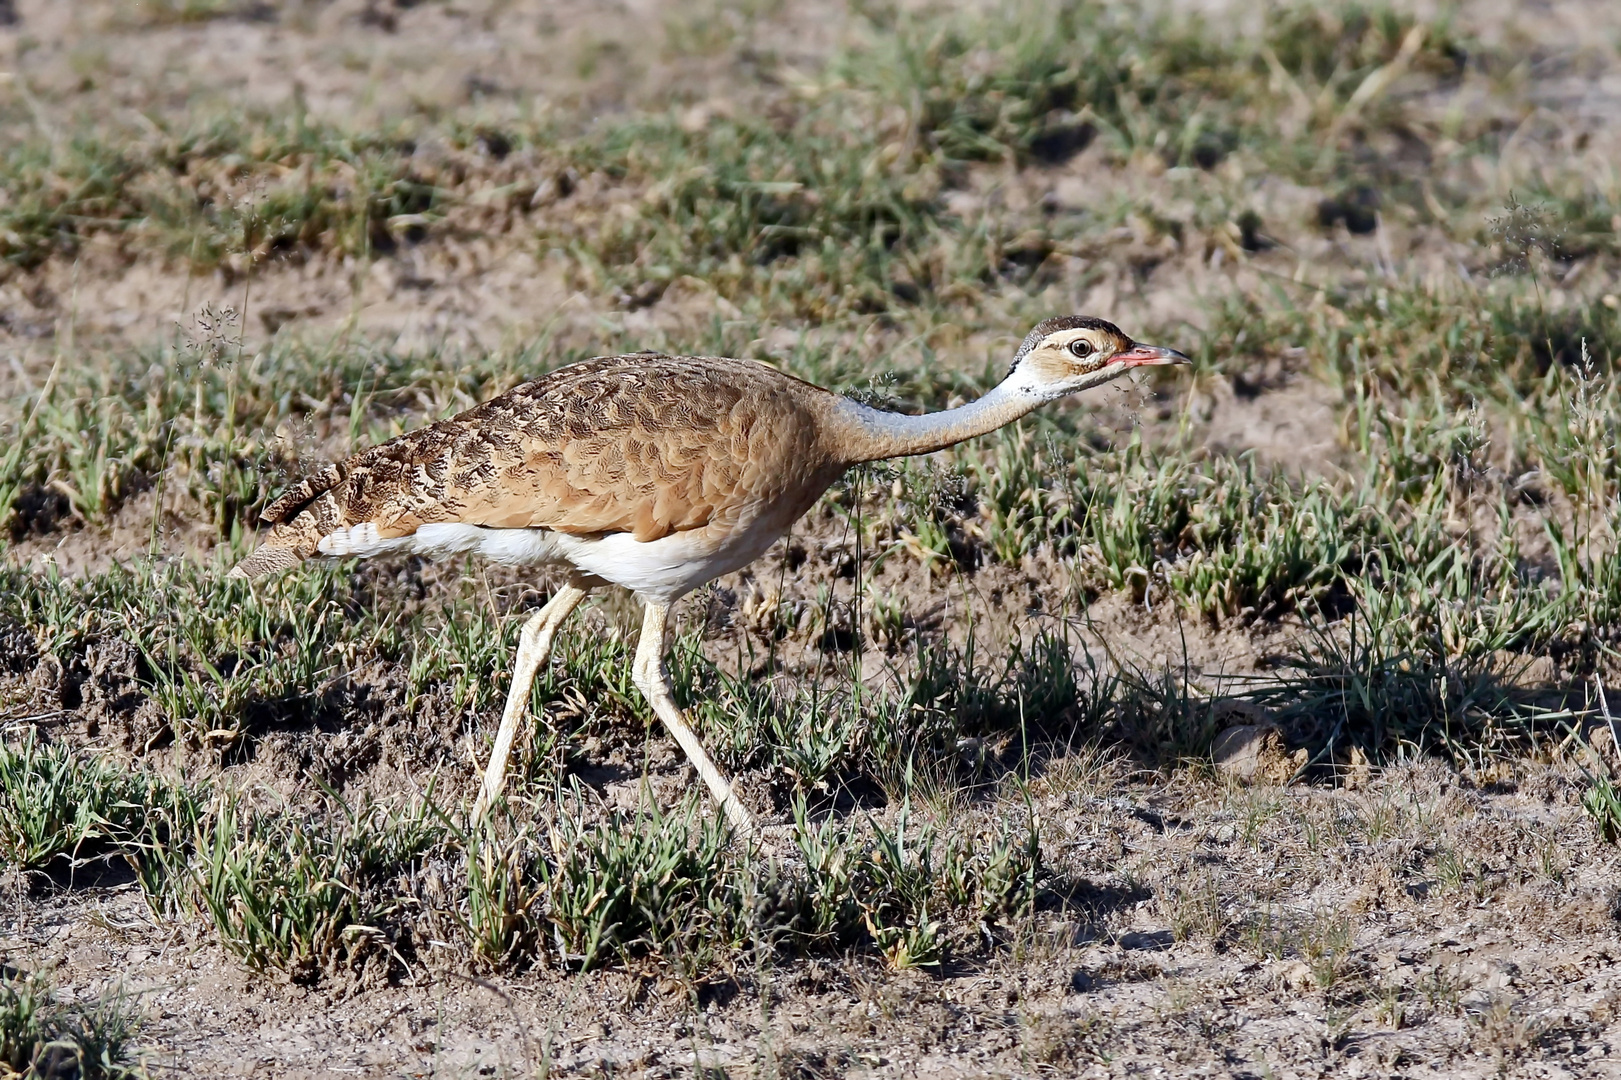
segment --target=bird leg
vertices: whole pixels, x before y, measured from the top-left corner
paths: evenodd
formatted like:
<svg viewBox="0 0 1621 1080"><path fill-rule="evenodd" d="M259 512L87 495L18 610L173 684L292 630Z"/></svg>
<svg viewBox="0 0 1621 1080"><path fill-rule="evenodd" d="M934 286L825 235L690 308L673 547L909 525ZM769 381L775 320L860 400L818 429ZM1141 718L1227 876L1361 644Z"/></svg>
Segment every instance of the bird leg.
<svg viewBox="0 0 1621 1080"><path fill-rule="evenodd" d="M502 719L471 820L479 820L502 790L507 766L519 724L527 710L534 676L539 668L549 657L555 631L590 591L569 583L563 585L552 597L523 627L515 654L512 677Z"/></svg>
<svg viewBox="0 0 1621 1080"><path fill-rule="evenodd" d="M633 681L684 751L724 811L734 830L743 837L753 835L755 831L752 817L733 792L728 782L711 760L675 702L664 663L665 640L669 605L649 602L646 606L643 627L633 665Z"/></svg>

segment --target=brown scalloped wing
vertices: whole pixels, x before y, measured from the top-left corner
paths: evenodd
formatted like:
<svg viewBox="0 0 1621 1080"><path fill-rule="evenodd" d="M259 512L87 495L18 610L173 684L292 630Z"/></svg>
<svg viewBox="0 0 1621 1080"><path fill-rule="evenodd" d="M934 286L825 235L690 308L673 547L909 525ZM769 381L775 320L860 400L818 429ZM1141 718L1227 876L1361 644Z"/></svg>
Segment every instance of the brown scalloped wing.
<svg viewBox="0 0 1621 1080"><path fill-rule="evenodd" d="M834 399L831 393L753 361L633 355L599 358L566 367L452 418L401 436L309 477L268 506L263 520L275 526L264 543L311 555L319 538L342 526L373 522L381 539L409 535L425 523L454 522L501 528L541 527L574 534L629 532L642 541L737 519L749 506L791 498L828 471L829 457L818 441L819 420Z"/></svg>

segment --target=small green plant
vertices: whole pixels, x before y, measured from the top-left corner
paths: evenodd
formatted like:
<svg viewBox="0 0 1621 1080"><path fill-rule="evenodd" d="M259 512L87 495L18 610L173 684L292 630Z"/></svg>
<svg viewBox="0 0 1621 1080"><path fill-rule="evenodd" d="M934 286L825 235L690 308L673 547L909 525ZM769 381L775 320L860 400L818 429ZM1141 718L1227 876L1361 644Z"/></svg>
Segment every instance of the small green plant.
<svg viewBox="0 0 1621 1080"><path fill-rule="evenodd" d="M1218 880L1213 874L1204 873L1190 882L1179 876L1159 898L1159 904L1168 920L1177 941L1202 941L1214 943L1222 940L1230 929L1232 920L1226 912Z"/></svg>
<svg viewBox="0 0 1621 1080"><path fill-rule="evenodd" d="M1374 1007L1375 1018L1392 1030L1401 1030L1408 1022L1408 1011L1406 995L1400 986L1389 984L1380 986Z"/></svg>
<svg viewBox="0 0 1621 1080"><path fill-rule="evenodd" d="M1464 987L1459 984L1454 975L1442 965L1437 964L1424 971L1417 983L1418 992L1422 995L1428 1008L1433 1012L1455 1015L1461 1011L1462 994Z"/></svg>
<svg viewBox="0 0 1621 1080"><path fill-rule="evenodd" d="M529 828L504 829L487 820L468 835L465 849L466 867L465 914L459 919L478 959L496 966L508 966L542 952L540 938L546 894L544 873L531 855L531 849L542 842L542 837Z"/></svg>
<svg viewBox="0 0 1621 1080"><path fill-rule="evenodd" d="M1248 913L1241 921L1237 939L1256 955L1273 959L1281 959L1288 954L1291 948L1292 923L1286 913L1268 905L1261 910Z"/></svg>
<svg viewBox="0 0 1621 1080"><path fill-rule="evenodd" d="M306 982L339 965L358 969L376 961L385 967L399 959L397 948L409 935L398 921L408 902L395 882L446 840L438 819L420 803L399 810L373 805L336 807L335 821L286 812L253 812L238 796L222 795L197 827L187 895L210 920L226 949L255 969L278 968Z"/></svg>
<svg viewBox="0 0 1621 1080"><path fill-rule="evenodd" d="M1349 914L1321 912L1301 924L1298 945L1299 950L1311 973L1313 981L1319 989L1325 992L1331 991L1346 971L1354 946L1354 928Z"/></svg>
<svg viewBox="0 0 1621 1080"><path fill-rule="evenodd" d="M1452 847L1443 847L1434 854L1433 863L1436 880L1443 892L1454 893L1462 891L1464 887L1475 875L1475 868Z"/></svg>
<svg viewBox="0 0 1621 1080"><path fill-rule="evenodd" d="M23 973L0 969L0 1072L20 1080L73 1077L83 1080L136 1080L148 1074L134 1054L133 1039L139 1027L122 992L110 989L89 1005L65 1006L55 1000L50 974L46 971Z"/></svg>
<svg viewBox="0 0 1621 1080"><path fill-rule="evenodd" d="M741 866L725 855L727 836L724 824L713 818L699 823L690 804L683 814L664 815L649 810L629 819L618 815L598 827L584 826L571 814L559 814L552 840L556 861L544 870L549 904L547 914L564 960L587 968L610 959L655 952L671 960L695 961L710 951L739 943Z"/></svg>
<svg viewBox="0 0 1621 1080"><path fill-rule="evenodd" d="M172 802L189 797L173 785L149 775L128 770L106 758L88 755L61 744L44 745L31 732L19 745L0 744L0 854L8 864L23 870L48 870L60 863L68 871L92 860L120 855L137 865L144 863L151 849L172 839L161 814Z"/></svg>
<svg viewBox="0 0 1621 1080"><path fill-rule="evenodd" d="M1593 779L1581 796L1582 806L1593 820L1596 829L1603 840L1613 842L1621 840L1621 792L1608 777L1600 776Z"/></svg>

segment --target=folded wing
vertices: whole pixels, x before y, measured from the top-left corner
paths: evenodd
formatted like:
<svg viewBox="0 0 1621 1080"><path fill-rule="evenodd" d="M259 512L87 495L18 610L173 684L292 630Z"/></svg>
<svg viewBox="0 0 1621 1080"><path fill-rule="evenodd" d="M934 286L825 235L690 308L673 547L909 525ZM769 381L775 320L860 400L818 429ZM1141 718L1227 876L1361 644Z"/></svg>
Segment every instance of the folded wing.
<svg viewBox="0 0 1621 1080"><path fill-rule="evenodd" d="M377 543L409 536L424 524L448 522L504 529L539 528L581 536L624 531L645 542L676 532L726 524L759 503L780 498L800 472L825 468L812 407L826 392L752 361L634 355L586 360L514 389L453 418L408 433L306 477L267 507L262 520L272 526L261 547L233 572L245 577L272 572L318 553L322 538L359 525Z"/></svg>

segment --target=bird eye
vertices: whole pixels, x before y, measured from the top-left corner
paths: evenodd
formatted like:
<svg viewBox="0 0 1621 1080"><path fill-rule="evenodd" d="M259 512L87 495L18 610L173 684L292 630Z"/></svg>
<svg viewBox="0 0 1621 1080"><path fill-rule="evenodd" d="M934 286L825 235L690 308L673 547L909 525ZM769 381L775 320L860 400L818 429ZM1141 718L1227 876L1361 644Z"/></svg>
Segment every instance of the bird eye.
<svg viewBox="0 0 1621 1080"><path fill-rule="evenodd" d="M1089 341L1085 339L1076 339L1069 344L1068 348L1075 357L1082 359L1087 358L1093 354L1095 350L1095 346Z"/></svg>

